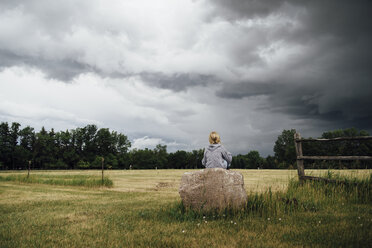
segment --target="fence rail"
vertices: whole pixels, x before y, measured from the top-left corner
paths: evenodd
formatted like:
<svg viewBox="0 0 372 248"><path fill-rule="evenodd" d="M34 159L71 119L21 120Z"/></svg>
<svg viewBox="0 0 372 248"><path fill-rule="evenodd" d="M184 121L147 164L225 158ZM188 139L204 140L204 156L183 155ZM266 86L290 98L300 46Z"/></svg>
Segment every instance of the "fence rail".
<svg viewBox="0 0 372 248"><path fill-rule="evenodd" d="M356 140L372 140L372 136L345 137L334 138L330 139L311 139L313 138L306 139L302 139L300 133L295 133L294 136L295 145L296 153L298 175L300 180L314 180L331 181L324 178L314 177L305 176L303 160L372 160L372 156L303 156L302 146L302 142L323 142L336 141L340 141L349 140L347 141Z"/></svg>
<svg viewBox="0 0 372 248"><path fill-rule="evenodd" d="M372 140L372 136L356 136L354 137L342 137L327 139L316 139L312 138L304 139L296 139L295 137L295 142L308 142L327 141L335 141L352 140Z"/></svg>
<svg viewBox="0 0 372 248"><path fill-rule="evenodd" d="M297 159L300 160L372 160L372 156L297 156Z"/></svg>

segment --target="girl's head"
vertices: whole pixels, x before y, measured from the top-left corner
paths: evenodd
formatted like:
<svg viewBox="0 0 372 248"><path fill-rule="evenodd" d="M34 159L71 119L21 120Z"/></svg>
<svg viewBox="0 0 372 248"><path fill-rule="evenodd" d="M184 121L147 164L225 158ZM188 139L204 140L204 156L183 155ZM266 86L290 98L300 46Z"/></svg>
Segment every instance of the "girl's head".
<svg viewBox="0 0 372 248"><path fill-rule="evenodd" d="M214 132L211 132L209 136L209 140L210 144L220 144L220 136L217 132L213 131Z"/></svg>

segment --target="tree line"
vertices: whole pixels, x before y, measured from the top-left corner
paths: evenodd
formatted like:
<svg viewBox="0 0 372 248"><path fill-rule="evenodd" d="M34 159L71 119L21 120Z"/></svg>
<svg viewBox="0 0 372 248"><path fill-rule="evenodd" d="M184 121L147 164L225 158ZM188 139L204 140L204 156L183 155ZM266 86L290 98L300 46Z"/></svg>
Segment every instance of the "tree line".
<svg viewBox="0 0 372 248"><path fill-rule="evenodd" d="M159 144L153 149L131 149L131 143L126 135L104 128L99 128L95 125L90 125L80 128L56 132L52 129L48 131L44 127L37 133L34 128L27 126L22 129L20 124L15 122L10 124L3 121L0 125L0 169L12 170L19 169L26 169L30 163L32 169L101 169L103 156L105 168L116 169L184 169L203 168L201 161L204 153L203 149L188 151L181 150L168 154L166 145ZM231 167L249 169L281 169L296 168L296 157L294 145L294 137L295 129L283 130L282 134L278 136L274 146L274 156L261 157L258 151L250 151L246 154L233 156ZM304 143L303 148L305 155L372 155L372 142L348 142L340 142L336 144ZM308 164L305 168L372 168L370 162L363 161L351 162L329 162L315 161ZM367 131L360 131L353 128L322 133L322 138L331 138L349 136L368 136Z"/></svg>
<svg viewBox="0 0 372 248"><path fill-rule="evenodd" d="M161 169L173 168L177 169L202 168L201 160L203 155L203 150L193 150L192 152L178 151L168 154L166 145L159 144L153 149L134 149L130 150L131 143L126 135L104 128L99 128L95 125L88 125L82 128L56 132L52 129L48 132L43 126L38 133L34 128L28 126L22 129L20 124L15 122L9 124L3 121L0 125L0 169L26 169L31 160L31 169L97 169L102 167L102 156L104 159L104 164L106 168L115 169L126 169L130 168L139 169L152 169L156 168Z"/></svg>

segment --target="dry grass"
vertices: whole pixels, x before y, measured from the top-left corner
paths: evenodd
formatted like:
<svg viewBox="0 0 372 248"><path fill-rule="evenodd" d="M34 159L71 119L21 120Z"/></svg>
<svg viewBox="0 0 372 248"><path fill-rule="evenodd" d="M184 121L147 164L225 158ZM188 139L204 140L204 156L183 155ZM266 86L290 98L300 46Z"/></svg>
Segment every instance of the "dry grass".
<svg viewBox="0 0 372 248"><path fill-rule="evenodd" d="M286 213L280 212L278 216L240 215L194 217L190 216L186 218L179 210L178 186L182 175L186 170L133 170L115 171L104 171L114 184L113 188L91 188L36 184L25 184L13 182L0 182L0 247L277 247L367 247L372 241L370 233L372 229L372 209L370 205L349 202L343 198L329 200L325 194L317 200L312 198L318 193L304 187L299 191L290 192L291 197L296 197L317 205L317 211L303 211ZM270 188L274 192L285 191L291 178L297 178L297 170L238 170L244 174L246 191L260 194ZM33 171L32 174L66 175L100 175L100 171ZM349 170L337 172L344 175L350 175L362 178L372 172L372 170ZM306 171L307 175L326 174L327 171ZM0 175L27 173L23 172L1 172ZM306 198L306 194L311 191L312 195Z"/></svg>
<svg viewBox="0 0 372 248"><path fill-rule="evenodd" d="M183 173L194 170L106 170L104 175L111 179L115 185L108 190L124 192L146 192L161 191L165 193L173 194L178 196L178 187ZM236 169L244 175L245 188L247 192L265 192L270 188L273 192L285 190L289 183L290 179L297 178L297 170L248 170ZM371 170L305 170L306 175L319 176L325 176L330 171L342 175L360 178L372 172ZM97 170L60 170L56 171L32 171L31 174L38 175L46 174L59 176L64 175L77 175L101 177L101 171ZM18 174L22 174L26 175L26 171L9 171L5 172L0 172L0 176L5 175Z"/></svg>

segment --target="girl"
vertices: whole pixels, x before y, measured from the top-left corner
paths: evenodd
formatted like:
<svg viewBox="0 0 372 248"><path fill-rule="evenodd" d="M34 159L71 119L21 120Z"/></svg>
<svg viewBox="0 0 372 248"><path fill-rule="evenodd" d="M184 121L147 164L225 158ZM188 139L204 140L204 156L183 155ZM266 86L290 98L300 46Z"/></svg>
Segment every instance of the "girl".
<svg viewBox="0 0 372 248"><path fill-rule="evenodd" d="M228 169L230 164L231 164L232 158L232 157L231 153L226 150L220 143L220 137L218 133L214 131L210 133L209 138L210 145L205 149L204 156L202 160L202 164L207 168L221 168Z"/></svg>

